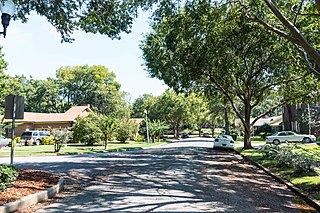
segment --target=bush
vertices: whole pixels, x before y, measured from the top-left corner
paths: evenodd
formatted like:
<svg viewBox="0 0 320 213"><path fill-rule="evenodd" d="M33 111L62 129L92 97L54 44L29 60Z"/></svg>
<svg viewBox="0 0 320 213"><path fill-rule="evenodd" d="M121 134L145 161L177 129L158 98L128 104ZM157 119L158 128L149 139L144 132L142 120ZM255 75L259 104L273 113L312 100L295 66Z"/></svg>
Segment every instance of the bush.
<svg viewBox="0 0 320 213"><path fill-rule="evenodd" d="M8 165L4 165L0 164L0 191L2 191L7 187L17 178L18 174L18 172L14 166Z"/></svg>
<svg viewBox="0 0 320 213"><path fill-rule="evenodd" d="M318 154L311 154L306 151L303 150L299 147L295 145L288 145L280 146L272 145L268 145L259 151L263 153L263 158L277 160L279 165L285 165L291 168L297 169L298 171L307 172L312 170L316 167L320 166L320 153Z"/></svg>
<svg viewBox="0 0 320 213"><path fill-rule="evenodd" d="M143 142L144 141L144 137L142 135L138 135L136 139L134 140L138 142Z"/></svg>
<svg viewBox="0 0 320 213"><path fill-rule="evenodd" d="M11 144L12 140L10 140L9 144L8 142L8 147L11 147ZM17 143L18 142L14 141L14 147L16 147Z"/></svg>
<svg viewBox="0 0 320 213"><path fill-rule="evenodd" d="M40 142L44 145L53 145L54 143L54 137L52 136L46 136L42 138L42 142Z"/></svg>

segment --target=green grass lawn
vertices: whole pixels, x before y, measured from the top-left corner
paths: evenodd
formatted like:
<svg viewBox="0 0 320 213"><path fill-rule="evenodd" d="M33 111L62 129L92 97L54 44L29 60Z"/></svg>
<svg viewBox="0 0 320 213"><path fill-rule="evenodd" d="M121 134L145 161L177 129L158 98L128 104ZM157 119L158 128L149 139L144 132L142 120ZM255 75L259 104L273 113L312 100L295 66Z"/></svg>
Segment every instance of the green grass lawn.
<svg viewBox="0 0 320 213"><path fill-rule="evenodd" d="M320 168L316 168L314 173L307 174L295 175L296 171L295 169L278 166L278 161L273 159L273 160L263 158L262 153L258 152L258 150L250 149L252 150L242 150L242 147L237 147L236 150L240 152L244 155L266 167L270 169L274 173L289 181L293 184L301 189L315 199L320 199ZM303 150L313 155L319 156L320 150L320 146L307 144L308 145L299 145L297 149Z"/></svg>
<svg viewBox="0 0 320 213"><path fill-rule="evenodd" d="M14 156L32 156L55 155L61 155L76 154L99 153L106 152L104 149L104 145L100 145L88 146L80 144L69 144L65 147L64 145L61 149L59 153L54 153L54 145L27 146L19 146L15 147L15 151ZM141 142L129 141L125 143L115 142L109 142L108 152L122 151L126 151L136 149L141 149L158 145L166 143L165 141L147 144L146 142ZM11 148L6 146L4 149L0 150L0 157L10 156L10 152Z"/></svg>

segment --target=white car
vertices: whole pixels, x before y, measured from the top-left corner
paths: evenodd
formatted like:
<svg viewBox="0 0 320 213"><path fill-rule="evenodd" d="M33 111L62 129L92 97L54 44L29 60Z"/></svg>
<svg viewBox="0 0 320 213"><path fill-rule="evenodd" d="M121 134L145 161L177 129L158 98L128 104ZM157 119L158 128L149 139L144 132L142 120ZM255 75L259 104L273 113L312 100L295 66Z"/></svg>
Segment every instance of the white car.
<svg viewBox="0 0 320 213"><path fill-rule="evenodd" d="M283 142L302 142L307 143L314 142L316 141L316 137L314 135L302 134L298 134L294 132L290 131L283 131L274 134L271 136L267 136L266 139L266 143L272 143L276 145L277 145Z"/></svg>
<svg viewBox="0 0 320 213"><path fill-rule="evenodd" d="M7 146L11 140L12 139L8 139L6 138L2 135L1 134L0 147L2 147Z"/></svg>
<svg viewBox="0 0 320 213"><path fill-rule="evenodd" d="M233 149L234 147L234 142L233 138L229 135L220 134L215 137L214 142L213 148L219 147L220 148L228 148Z"/></svg>

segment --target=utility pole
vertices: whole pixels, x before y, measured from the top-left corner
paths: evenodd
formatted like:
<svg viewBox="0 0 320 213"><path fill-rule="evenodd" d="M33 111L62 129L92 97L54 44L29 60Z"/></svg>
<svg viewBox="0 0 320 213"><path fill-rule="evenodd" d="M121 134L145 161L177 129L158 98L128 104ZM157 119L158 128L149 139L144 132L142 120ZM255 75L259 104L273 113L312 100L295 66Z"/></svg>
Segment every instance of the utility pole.
<svg viewBox="0 0 320 213"><path fill-rule="evenodd" d="M149 146L150 143L149 135L148 126L148 121L147 114L147 110L145 109L144 111L145 115L146 119L145 117L146 122L146 126L147 136L147 140Z"/></svg>

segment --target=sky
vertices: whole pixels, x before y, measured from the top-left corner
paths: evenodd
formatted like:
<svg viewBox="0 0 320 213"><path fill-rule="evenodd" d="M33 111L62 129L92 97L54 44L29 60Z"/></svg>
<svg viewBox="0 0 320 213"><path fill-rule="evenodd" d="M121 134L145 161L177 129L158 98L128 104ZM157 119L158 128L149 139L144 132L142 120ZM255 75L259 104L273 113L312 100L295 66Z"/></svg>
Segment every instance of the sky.
<svg viewBox="0 0 320 213"><path fill-rule="evenodd" d="M157 79L153 79L149 77L143 65L142 52L139 48L139 43L143 38L143 34L149 31L147 13L141 13L139 17L134 24L130 34L121 34L121 40L112 40L108 37L103 35L87 33L77 31L72 36L76 40L72 43L61 43L61 39L60 34L56 32L55 28L47 22L45 18L31 13L28 23L22 23L19 21L11 21L7 30L7 34L6 38L0 37L0 44L3 48L4 58L9 64L8 68L5 72L11 76L24 74L26 76L31 76L35 79L45 79L48 77L55 77L56 70L62 66L93 65L103 65L110 71L114 72L117 76L116 81L122 85L122 90L129 93L132 101L145 93L150 93L154 95L161 95L167 87L163 82Z"/></svg>

